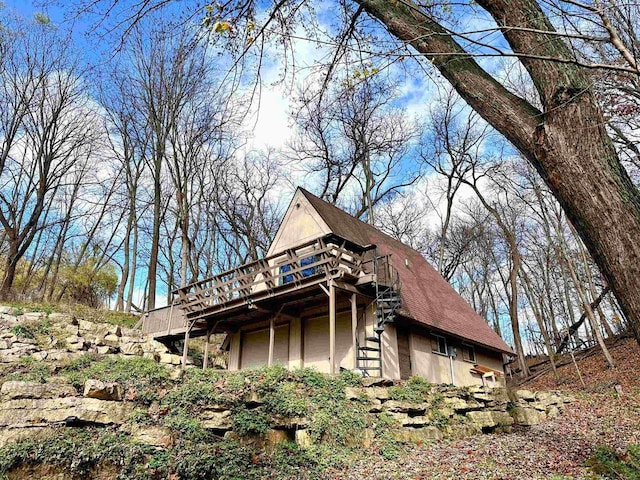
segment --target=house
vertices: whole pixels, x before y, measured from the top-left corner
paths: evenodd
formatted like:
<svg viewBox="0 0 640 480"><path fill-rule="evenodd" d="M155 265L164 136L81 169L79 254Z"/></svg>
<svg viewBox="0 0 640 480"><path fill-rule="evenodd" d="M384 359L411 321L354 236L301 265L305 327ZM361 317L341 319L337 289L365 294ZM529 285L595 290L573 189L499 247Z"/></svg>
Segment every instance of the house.
<svg viewBox="0 0 640 480"><path fill-rule="evenodd" d="M291 368L314 367L323 372L335 373L342 369L357 370L368 376L402 379L419 374L434 383L469 385L503 381L504 356L513 354L511 349L418 252L299 187L287 210L266 257L176 290L179 302L168 310L150 312L143 325L144 330L159 340L224 332L228 334L225 346L229 351L228 369L235 370L261 365L282 364Z"/></svg>

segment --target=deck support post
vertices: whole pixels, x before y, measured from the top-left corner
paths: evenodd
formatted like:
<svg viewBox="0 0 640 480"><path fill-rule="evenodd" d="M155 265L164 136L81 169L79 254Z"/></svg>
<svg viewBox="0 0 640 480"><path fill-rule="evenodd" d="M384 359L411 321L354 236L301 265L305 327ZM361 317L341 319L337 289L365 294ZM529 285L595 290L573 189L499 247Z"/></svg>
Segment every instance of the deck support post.
<svg viewBox="0 0 640 480"><path fill-rule="evenodd" d="M203 366L203 370L206 370L208 367L208 360L210 345L211 329L207 327L206 341L204 347Z"/></svg>
<svg viewBox="0 0 640 480"><path fill-rule="evenodd" d="M351 316L352 338L353 364L353 368L356 369L357 367L357 359L358 355L357 348L357 296L354 292L350 297L351 309Z"/></svg>
<svg viewBox="0 0 640 480"><path fill-rule="evenodd" d="M332 281L329 286L329 365L330 374L336 374L335 357L336 326L336 295L334 283Z"/></svg>
<svg viewBox="0 0 640 480"><path fill-rule="evenodd" d="M188 354L188 346L190 334L190 331L192 327L187 320L187 326L185 332L182 361L181 367L183 371L186 369Z"/></svg>
<svg viewBox="0 0 640 480"><path fill-rule="evenodd" d="M272 316L270 320L269 337L269 341L268 362L268 366L272 366L273 362L274 351L275 333L275 316Z"/></svg>

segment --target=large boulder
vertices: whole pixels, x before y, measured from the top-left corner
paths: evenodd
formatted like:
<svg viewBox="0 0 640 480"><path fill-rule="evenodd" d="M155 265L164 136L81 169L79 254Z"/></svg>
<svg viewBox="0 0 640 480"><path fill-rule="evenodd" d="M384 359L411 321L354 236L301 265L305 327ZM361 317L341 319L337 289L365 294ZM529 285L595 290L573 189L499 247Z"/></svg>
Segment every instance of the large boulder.
<svg viewBox="0 0 640 480"><path fill-rule="evenodd" d="M518 406L511 410L511 414L516 424L526 426L530 426L539 424L543 422L547 419L547 415L545 411L543 411L533 408L529 408Z"/></svg>
<svg viewBox="0 0 640 480"><path fill-rule="evenodd" d="M45 426L49 424L71 424L82 423L102 425L120 425L126 422L133 410L133 406L126 403L101 400L92 398L74 397L66 397L62 398L42 399L26 399L10 400L0 403L0 427L14 427Z"/></svg>
<svg viewBox="0 0 640 480"><path fill-rule="evenodd" d="M83 395L84 397L110 401L122 401L124 397L123 387L116 382L105 382L94 379L89 379L85 382Z"/></svg>
<svg viewBox="0 0 640 480"><path fill-rule="evenodd" d="M440 440L443 436L441 431L436 426L431 426L423 428L404 428L391 431L391 436L394 440L407 443L414 443L437 440Z"/></svg>
<svg viewBox="0 0 640 480"><path fill-rule="evenodd" d="M20 381L8 381L3 383L0 389L0 395L3 400L34 399L46 399L62 397L68 397L77 395L76 389L72 385L57 383L44 383Z"/></svg>

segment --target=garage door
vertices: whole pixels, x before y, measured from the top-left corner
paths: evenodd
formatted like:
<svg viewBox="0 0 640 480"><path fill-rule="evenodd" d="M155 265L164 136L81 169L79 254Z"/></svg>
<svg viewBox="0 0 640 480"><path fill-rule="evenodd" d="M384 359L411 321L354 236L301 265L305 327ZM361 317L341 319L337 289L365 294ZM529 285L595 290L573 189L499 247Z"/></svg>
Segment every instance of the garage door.
<svg viewBox="0 0 640 480"><path fill-rule="evenodd" d="M268 365L269 339L269 329L258 330L258 331L242 333L241 358L240 368L245 368ZM289 350L289 324L275 327L274 350L274 364L281 364L286 366L288 364Z"/></svg>

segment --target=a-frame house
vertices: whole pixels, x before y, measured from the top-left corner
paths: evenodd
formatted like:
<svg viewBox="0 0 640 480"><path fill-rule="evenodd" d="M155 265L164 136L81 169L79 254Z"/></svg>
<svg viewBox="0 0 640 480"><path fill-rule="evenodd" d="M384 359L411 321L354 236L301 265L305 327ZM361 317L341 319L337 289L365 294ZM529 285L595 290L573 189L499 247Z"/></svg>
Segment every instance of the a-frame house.
<svg viewBox="0 0 640 480"><path fill-rule="evenodd" d="M148 313L143 329L159 340L213 333L226 333L230 370L280 363L291 368L314 367L323 372L336 373L341 369L358 370L362 375L398 379L419 375L434 383L474 384L501 381L505 356L514 354L511 349L418 252L306 191L298 187L265 258L177 290L179 303L171 308Z"/></svg>

